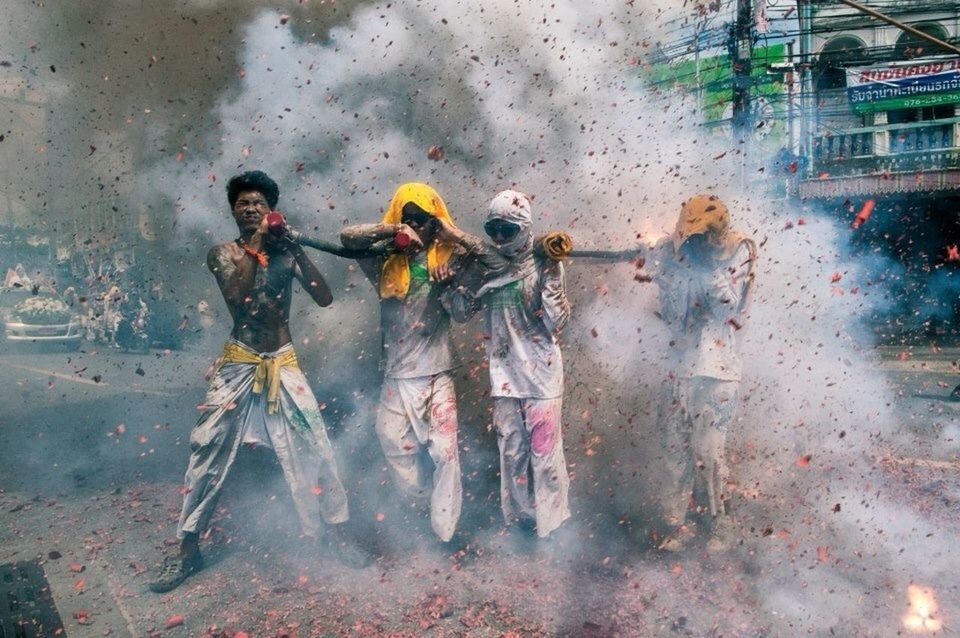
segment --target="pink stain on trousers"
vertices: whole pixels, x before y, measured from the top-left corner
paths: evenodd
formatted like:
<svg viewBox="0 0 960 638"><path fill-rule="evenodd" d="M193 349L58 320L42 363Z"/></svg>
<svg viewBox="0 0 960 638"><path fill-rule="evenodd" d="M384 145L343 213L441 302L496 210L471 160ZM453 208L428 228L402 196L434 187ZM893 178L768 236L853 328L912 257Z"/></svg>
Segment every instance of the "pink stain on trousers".
<svg viewBox="0 0 960 638"><path fill-rule="evenodd" d="M557 415L551 410L532 410L525 415L530 426L530 438L532 451L539 456L547 455L555 446L557 439L558 422Z"/></svg>
<svg viewBox="0 0 960 638"><path fill-rule="evenodd" d="M456 406L456 402L454 397L448 397L439 403L431 405L430 412L430 416L431 424L434 430L441 435L448 436L457 434L458 424Z"/></svg>

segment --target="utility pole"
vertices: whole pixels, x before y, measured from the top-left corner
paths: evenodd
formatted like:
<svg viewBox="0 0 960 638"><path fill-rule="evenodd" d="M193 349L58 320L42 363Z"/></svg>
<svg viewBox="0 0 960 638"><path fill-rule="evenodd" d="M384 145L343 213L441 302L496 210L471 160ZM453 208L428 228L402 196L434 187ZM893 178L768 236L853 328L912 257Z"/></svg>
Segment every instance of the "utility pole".
<svg viewBox="0 0 960 638"><path fill-rule="evenodd" d="M750 96L752 81L751 74L752 70L753 24L752 0L737 0L737 16L731 28L729 44L732 72L732 127L735 136L743 140L749 135L751 127L751 109Z"/></svg>

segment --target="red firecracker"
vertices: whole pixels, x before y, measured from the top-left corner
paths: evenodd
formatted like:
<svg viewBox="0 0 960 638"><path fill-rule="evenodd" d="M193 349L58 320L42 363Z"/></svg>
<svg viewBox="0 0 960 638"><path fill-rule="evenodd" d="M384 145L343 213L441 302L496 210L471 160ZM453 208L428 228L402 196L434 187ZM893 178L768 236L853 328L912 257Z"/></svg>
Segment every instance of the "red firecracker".
<svg viewBox="0 0 960 638"><path fill-rule="evenodd" d="M857 229L870 218L871 215L875 206L875 202L873 199L869 199L864 202L862 207L855 217L851 224L851 229Z"/></svg>

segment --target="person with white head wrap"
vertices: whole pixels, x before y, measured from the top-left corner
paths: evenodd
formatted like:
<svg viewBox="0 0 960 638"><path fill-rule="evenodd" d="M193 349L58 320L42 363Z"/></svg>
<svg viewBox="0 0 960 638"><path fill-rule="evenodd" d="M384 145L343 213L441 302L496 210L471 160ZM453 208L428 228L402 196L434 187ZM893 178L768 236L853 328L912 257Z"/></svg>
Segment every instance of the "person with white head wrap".
<svg viewBox="0 0 960 638"><path fill-rule="evenodd" d="M563 264L535 252L530 201L524 194L509 189L496 195L489 205L485 227L490 241L482 242L455 229L443 229L471 246L471 251L477 258L458 275L460 285L449 288L447 301L455 320L464 321L481 308L485 319L485 340L494 406L493 419L497 431L500 454L502 512L508 525L523 520L534 520L538 537L546 537L570 517L568 496L569 480L563 449L561 415L564 379L558 336L570 316L570 305L565 293Z"/></svg>

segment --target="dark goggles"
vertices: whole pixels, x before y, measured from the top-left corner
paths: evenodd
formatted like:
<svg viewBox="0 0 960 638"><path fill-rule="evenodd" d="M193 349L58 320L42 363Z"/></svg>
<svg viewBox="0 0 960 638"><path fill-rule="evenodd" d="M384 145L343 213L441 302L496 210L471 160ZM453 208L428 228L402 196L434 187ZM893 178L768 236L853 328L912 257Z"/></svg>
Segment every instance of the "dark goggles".
<svg viewBox="0 0 960 638"><path fill-rule="evenodd" d="M494 219L485 223L484 229L488 236L492 238L499 238L505 241L509 241L515 238L518 234L521 228L516 224L500 219Z"/></svg>
<svg viewBox="0 0 960 638"><path fill-rule="evenodd" d="M401 217L401 222L408 225L425 226L431 224L434 217L415 204L408 203L403 206Z"/></svg>

